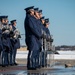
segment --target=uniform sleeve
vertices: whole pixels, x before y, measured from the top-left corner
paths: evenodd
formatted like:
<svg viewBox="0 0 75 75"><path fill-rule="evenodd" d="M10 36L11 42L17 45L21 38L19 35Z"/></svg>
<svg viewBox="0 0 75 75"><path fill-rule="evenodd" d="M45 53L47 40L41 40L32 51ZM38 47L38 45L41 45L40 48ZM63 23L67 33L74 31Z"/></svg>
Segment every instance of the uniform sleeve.
<svg viewBox="0 0 75 75"><path fill-rule="evenodd" d="M29 26L31 30L36 37L41 38L42 35L39 31L36 23L35 20L34 21L31 17L29 20Z"/></svg>
<svg viewBox="0 0 75 75"><path fill-rule="evenodd" d="M50 36L50 32L49 29L47 29L47 32Z"/></svg>
<svg viewBox="0 0 75 75"><path fill-rule="evenodd" d="M51 36L50 37L50 32L48 28L46 28L46 32L47 36L46 34L46 39L49 40Z"/></svg>
<svg viewBox="0 0 75 75"><path fill-rule="evenodd" d="M2 30L0 28L0 34L2 34Z"/></svg>

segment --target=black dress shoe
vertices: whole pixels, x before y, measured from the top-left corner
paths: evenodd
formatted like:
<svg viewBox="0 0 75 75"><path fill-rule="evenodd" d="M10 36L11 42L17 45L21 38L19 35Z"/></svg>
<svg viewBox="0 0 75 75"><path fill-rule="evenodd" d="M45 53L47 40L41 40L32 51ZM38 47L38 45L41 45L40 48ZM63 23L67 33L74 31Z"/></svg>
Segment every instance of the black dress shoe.
<svg viewBox="0 0 75 75"><path fill-rule="evenodd" d="M27 68L27 70L31 70L31 68Z"/></svg>
<svg viewBox="0 0 75 75"><path fill-rule="evenodd" d="M1 64L0 64L1 67L3 65Z"/></svg>
<svg viewBox="0 0 75 75"><path fill-rule="evenodd" d="M4 65L2 65L2 67L7 67Z"/></svg>
<svg viewBox="0 0 75 75"><path fill-rule="evenodd" d="M40 69L42 67L40 65L35 67L38 68Z"/></svg>
<svg viewBox="0 0 75 75"><path fill-rule="evenodd" d="M2 65L2 67L8 67L10 65Z"/></svg>
<svg viewBox="0 0 75 75"><path fill-rule="evenodd" d="M14 63L14 65L19 65L16 63Z"/></svg>
<svg viewBox="0 0 75 75"><path fill-rule="evenodd" d="M36 70L36 68L27 68L27 70Z"/></svg>
<svg viewBox="0 0 75 75"><path fill-rule="evenodd" d="M45 67L43 64L42 67Z"/></svg>
<svg viewBox="0 0 75 75"><path fill-rule="evenodd" d="M36 68L32 68L32 70L36 70Z"/></svg>
<svg viewBox="0 0 75 75"><path fill-rule="evenodd" d="M15 64L10 64L10 66L13 66Z"/></svg>
<svg viewBox="0 0 75 75"><path fill-rule="evenodd" d="M39 69L42 67L39 67L41 66L37 67Z"/></svg>

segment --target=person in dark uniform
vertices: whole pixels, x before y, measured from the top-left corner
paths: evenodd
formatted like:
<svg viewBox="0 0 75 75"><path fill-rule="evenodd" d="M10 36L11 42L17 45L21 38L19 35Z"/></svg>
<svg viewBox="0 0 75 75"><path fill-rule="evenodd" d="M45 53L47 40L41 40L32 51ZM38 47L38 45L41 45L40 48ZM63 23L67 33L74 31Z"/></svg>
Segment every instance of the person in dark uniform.
<svg viewBox="0 0 75 75"><path fill-rule="evenodd" d="M2 32L1 28L2 30L1 21L1 15L0 17L0 65L2 65L2 60L1 56L3 48L2 39Z"/></svg>
<svg viewBox="0 0 75 75"><path fill-rule="evenodd" d="M39 13L40 12L42 11L37 8L35 8L34 11L34 16L36 19L37 26L39 29L39 31L41 34L42 35L42 30L40 18ZM41 68L40 63L41 59L40 61L40 57L41 47L42 46L41 39L42 37L37 41L37 42L39 46L39 49L37 53L38 53L37 57L36 61L37 59L37 68Z"/></svg>
<svg viewBox="0 0 75 75"><path fill-rule="evenodd" d="M28 7L24 9L26 11L26 15L24 23L25 33L25 38L26 36L25 40L27 47L28 52L29 50L27 60L27 69L31 69L31 60L30 62L31 49L28 47L30 47L29 40L30 39L29 36L29 30L30 32L28 25L27 27L28 23L28 20L30 16L30 15L34 16L34 6L30 6L32 7Z"/></svg>
<svg viewBox="0 0 75 75"><path fill-rule="evenodd" d="M21 48L20 47L20 42L19 38L21 38L19 30L16 28L16 20L12 20L11 23L12 28L12 32L10 33L11 37L11 41L13 49L10 55L11 55L10 58L11 65L18 65L16 62L16 57L17 49Z"/></svg>
<svg viewBox="0 0 75 75"><path fill-rule="evenodd" d="M45 60L46 52L46 29L44 25L45 24L45 20L44 16L40 18L42 25L41 24L44 36L41 40L42 44L41 57L41 67L45 67L45 62L46 64Z"/></svg>
<svg viewBox="0 0 75 75"><path fill-rule="evenodd" d="M43 35L41 39L40 38L41 45L39 58L40 60L39 59L40 64L39 62L40 66L40 67L44 67L44 62L45 64L44 60L45 54L44 42L43 42L46 36L44 33L46 33L45 30L44 24L45 22L44 16L42 16L42 10L39 10L39 20L38 20L40 28L41 28L42 35Z"/></svg>
<svg viewBox="0 0 75 75"><path fill-rule="evenodd" d="M2 41L3 45L2 56L2 67L5 67L9 65L9 58L8 57L10 49L10 43L9 34L10 32L8 24L8 16L1 16L1 20L2 32Z"/></svg>
<svg viewBox="0 0 75 75"><path fill-rule="evenodd" d="M12 24L9 24L10 32L9 36L10 38L11 49L9 53L9 58L10 56L9 61L9 65L11 66L15 65L13 63L13 55L12 57L13 53L13 49L14 49L12 40L13 40L14 33L12 28Z"/></svg>
<svg viewBox="0 0 75 75"><path fill-rule="evenodd" d="M53 42L50 34L50 30L48 29L49 25L49 18L48 18L46 19L45 20L45 24L44 25L46 29L45 28L46 34L46 46L47 50L51 50L51 43ZM45 64L47 67L47 54L46 52L45 59Z"/></svg>
<svg viewBox="0 0 75 75"><path fill-rule="evenodd" d="M29 51L28 56L27 68L30 69L34 70L38 67L36 67L36 61L37 57L38 53L37 55L39 48L39 44L37 43L38 39L40 39L42 35L41 34L39 31L39 28L37 26L37 22L36 24L37 21L35 17L34 16L34 9L33 8L35 7L29 7L25 9L26 11L26 15L25 22L24 26L25 26L26 40L26 44L28 48Z"/></svg>

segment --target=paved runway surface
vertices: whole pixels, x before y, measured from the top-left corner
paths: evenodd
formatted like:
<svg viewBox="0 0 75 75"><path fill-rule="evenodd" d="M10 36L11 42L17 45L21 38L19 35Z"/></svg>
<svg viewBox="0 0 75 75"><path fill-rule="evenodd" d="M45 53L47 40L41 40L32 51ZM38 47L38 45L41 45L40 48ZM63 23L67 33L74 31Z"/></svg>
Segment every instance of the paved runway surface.
<svg viewBox="0 0 75 75"><path fill-rule="evenodd" d="M75 67L66 68L63 66L57 66L45 68L43 68L35 70L27 70L26 65L20 65L16 66L12 66L4 67L4 68L0 66L0 75L75 75Z"/></svg>
<svg viewBox="0 0 75 75"><path fill-rule="evenodd" d="M18 59L16 60L19 65L18 66L14 66L2 67L0 65L0 75L75 75L75 67L74 66L72 67L65 68L65 67L62 63L62 65L58 63L56 64L52 67L43 68L35 70L27 70L26 64L28 64L26 62L28 61L25 59ZM58 66L58 64L59 64L59 65Z"/></svg>

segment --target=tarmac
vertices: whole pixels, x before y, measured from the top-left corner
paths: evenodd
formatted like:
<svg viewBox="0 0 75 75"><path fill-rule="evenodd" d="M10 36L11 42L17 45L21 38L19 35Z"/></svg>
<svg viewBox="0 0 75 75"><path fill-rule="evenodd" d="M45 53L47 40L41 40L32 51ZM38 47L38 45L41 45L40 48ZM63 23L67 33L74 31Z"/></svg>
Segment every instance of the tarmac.
<svg viewBox="0 0 75 75"><path fill-rule="evenodd" d="M59 66L58 68L58 66L54 67L43 68L35 70L27 70L26 66L24 65L19 65L17 66L12 66L6 67L4 68L0 67L0 75L75 75L75 68L64 68L63 66Z"/></svg>
<svg viewBox="0 0 75 75"><path fill-rule="evenodd" d="M75 66L67 68L64 67L66 66L59 64L60 65L56 64L54 65L50 67L51 66L49 66L35 70L27 70L26 63L26 59L18 59L16 60L19 65L15 66L11 66L5 67L0 66L0 75L75 75Z"/></svg>

